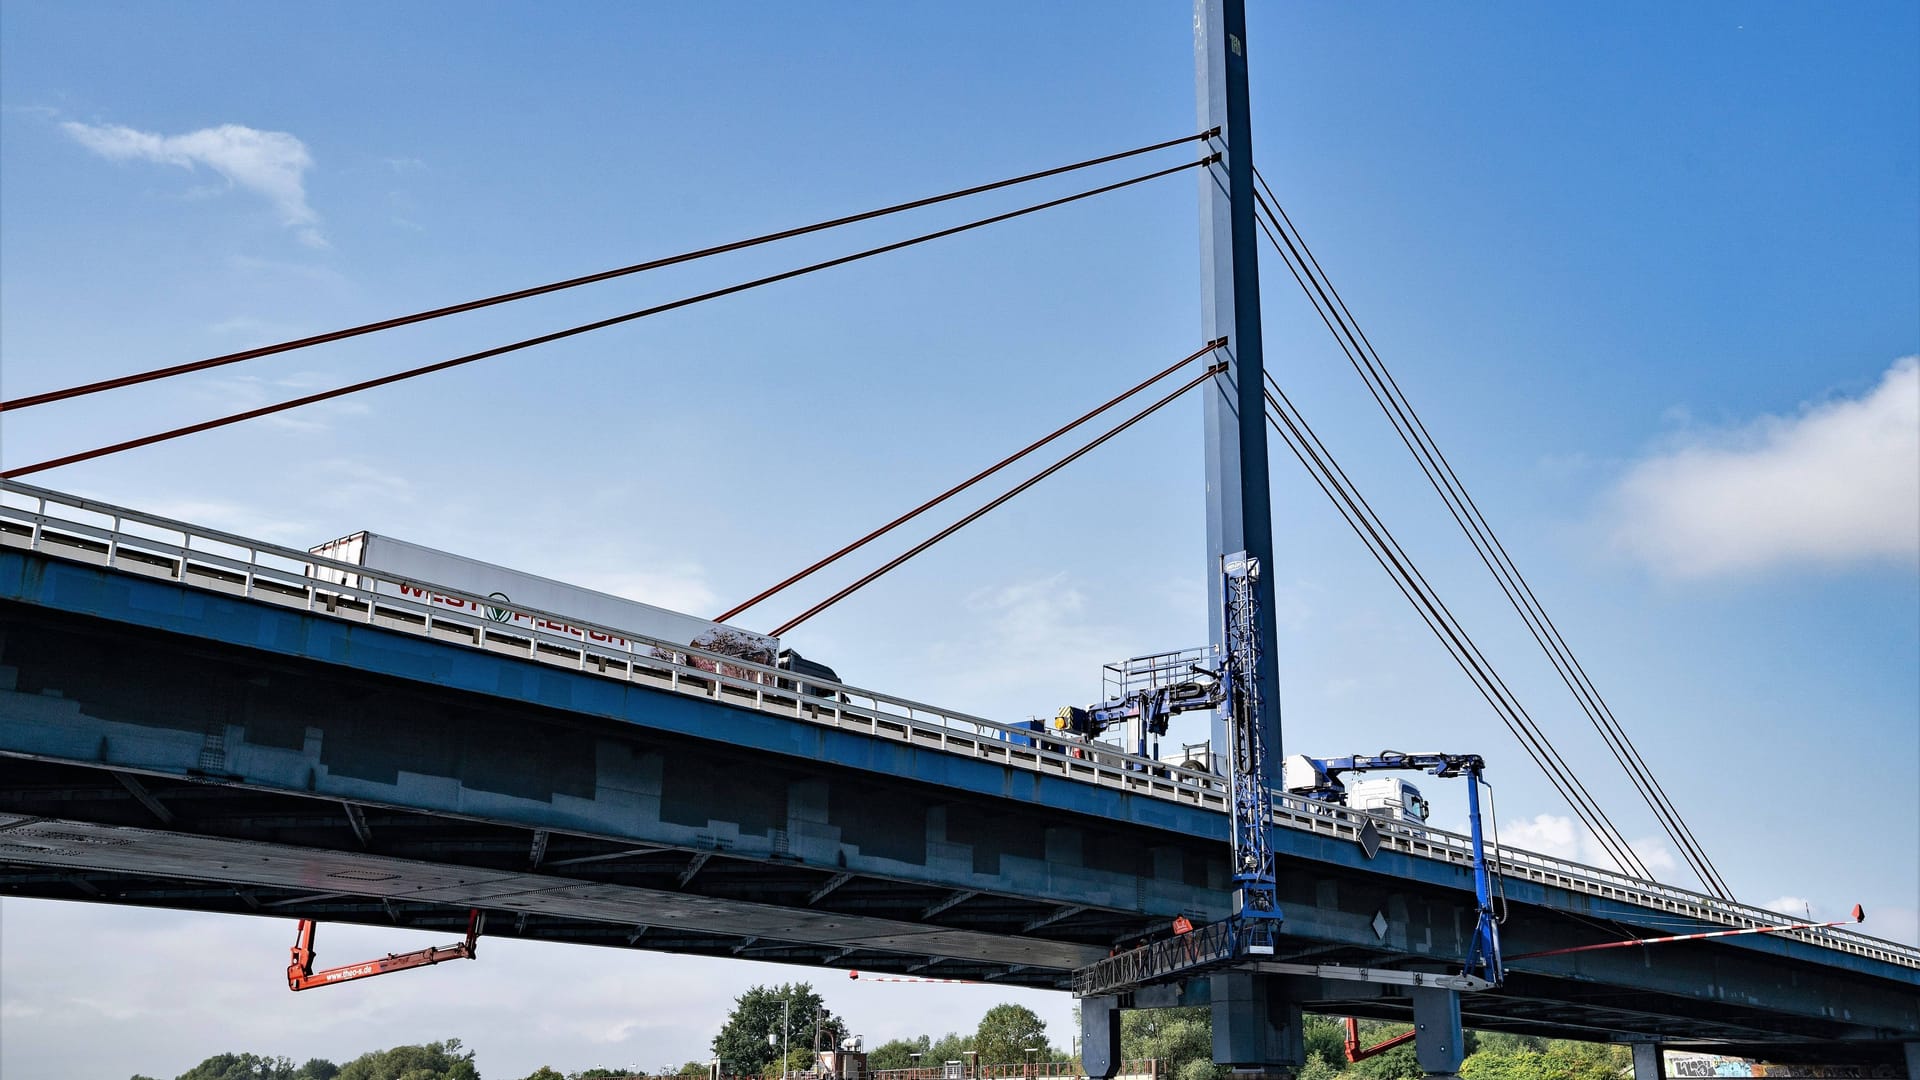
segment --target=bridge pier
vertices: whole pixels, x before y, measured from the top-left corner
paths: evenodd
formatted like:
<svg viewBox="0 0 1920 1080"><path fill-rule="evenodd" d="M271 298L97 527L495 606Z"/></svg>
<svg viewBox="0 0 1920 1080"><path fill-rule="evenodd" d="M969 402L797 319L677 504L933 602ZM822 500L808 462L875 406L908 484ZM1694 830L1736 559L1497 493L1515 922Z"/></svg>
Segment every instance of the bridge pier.
<svg viewBox="0 0 1920 1080"><path fill-rule="evenodd" d="M1081 1062L1086 1080L1110 1080L1116 1073L1121 1059L1120 1044L1121 1029L1119 999L1114 996L1081 998L1079 1002L1081 1026Z"/></svg>
<svg viewBox="0 0 1920 1080"><path fill-rule="evenodd" d="M1457 991L1433 987L1414 987L1412 991L1416 1061L1427 1077L1451 1077L1456 1075L1464 1059L1464 1035L1461 1023L1459 995Z"/></svg>
<svg viewBox="0 0 1920 1080"><path fill-rule="evenodd" d="M1920 1080L1920 1041L1909 1041L1903 1046L1907 1077L1911 1080Z"/></svg>
<svg viewBox="0 0 1920 1080"><path fill-rule="evenodd" d="M1232 1068L1236 1078L1272 1077L1278 1080L1292 1080L1306 1060L1301 1009L1288 993L1280 977L1255 973L1229 971L1210 976L1214 1063Z"/></svg>
<svg viewBox="0 0 1920 1080"><path fill-rule="evenodd" d="M1657 1043L1635 1043L1632 1048L1633 1080L1664 1080L1663 1073L1664 1064L1662 1047Z"/></svg>

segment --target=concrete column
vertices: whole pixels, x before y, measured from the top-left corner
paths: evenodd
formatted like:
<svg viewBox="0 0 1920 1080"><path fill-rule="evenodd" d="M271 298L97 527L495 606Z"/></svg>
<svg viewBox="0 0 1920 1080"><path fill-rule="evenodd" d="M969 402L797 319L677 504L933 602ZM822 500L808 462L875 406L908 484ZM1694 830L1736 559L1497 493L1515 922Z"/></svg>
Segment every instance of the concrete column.
<svg viewBox="0 0 1920 1080"><path fill-rule="evenodd" d="M1117 1072L1120 1062L1120 1013L1117 996L1083 998L1080 1002L1081 1036L1081 1059L1085 1075L1090 1080L1110 1080Z"/></svg>
<svg viewBox="0 0 1920 1080"><path fill-rule="evenodd" d="M1907 1077L1911 1080L1920 1080L1920 1041L1904 1043L1904 1053Z"/></svg>
<svg viewBox="0 0 1920 1080"><path fill-rule="evenodd" d="M1458 992L1434 987L1416 987L1411 990L1416 1035L1415 1042L1416 1061L1428 1077L1450 1077L1456 1075L1464 1059L1464 1035L1461 1024Z"/></svg>
<svg viewBox="0 0 1920 1080"><path fill-rule="evenodd" d="M1632 1046L1633 1080L1663 1080L1663 1049L1658 1043L1637 1043Z"/></svg>
<svg viewBox="0 0 1920 1080"><path fill-rule="evenodd" d="M1292 1079L1306 1060L1301 1012L1275 977L1248 972L1227 972L1211 976L1213 1057L1216 1064L1230 1066L1238 1076Z"/></svg>

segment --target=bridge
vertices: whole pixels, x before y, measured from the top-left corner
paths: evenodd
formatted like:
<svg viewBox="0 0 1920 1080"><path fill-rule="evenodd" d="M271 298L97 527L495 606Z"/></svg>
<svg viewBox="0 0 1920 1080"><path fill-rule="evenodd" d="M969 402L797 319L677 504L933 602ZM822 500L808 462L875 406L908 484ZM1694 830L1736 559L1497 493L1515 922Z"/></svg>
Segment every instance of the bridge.
<svg viewBox="0 0 1920 1080"><path fill-rule="evenodd" d="M1242 0L1195 0L1198 133L927 199L270 346L0 402L0 411L27 408L479 309L1176 148L1198 151L1182 163L841 257L353 384L0 472L0 889L7 895L459 931L479 912L487 935L952 978L1080 993L1088 1073L1113 1076L1120 1009L1207 1004L1214 1014L1215 1060L1249 1076L1286 1075L1302 1061L1302 1011L1414 1021L1420 1067L1447 1076L1462 1064L1462 1027L1632 1043L1638 1080L1655 1080L1664 1047L1920 1078L1920 949L1828 927L1780 927L1781 916L1736 902L1611 715L1252 163ZM1204 301L1199 351L954 490L946 498L1203 357L1207 366L1169 395L780 628L776 636L1031 486L1188 391L1204 386L1209 566L1241 568L1231 587L1212 579L1212 643L1222 656L1213 746L1235 746L1225 776L1017 727L591 620L582 611L497 610L503 601L13 480L591 332L1189 171L1199 180ZM1270 424L1550 780L1625 870L1617 872L1504 847L1393 818L1273 793L1260 773L1280 745L1272 577L1243 570L1274 565L1266 436ZM1707 891L1655 882L1435 593L1263 365L1256 242L1263 233ZM1169 943L1198 957L1145 978L1108 979L1177 921L1202 927ZM1507 976L1470 963L1494 914L1508 955ZM1235 942L1245 919L1274 933L1258 947L1202 955L1200 942Z"/></svg>
<svg viewBox="0 0 1920 1080"><path fill-rule="evenodd" d="M550 612L534 622L488 620L483 599L441 583L403 582L474 602L465 610L395 595L400 579L231 534L8 482L0 522L0 882L7 894L458 931L471 907L488 914L486 934L1067 989L1073 972L1182 915L1206 923L1228 916L1226 792L1218 776L1117 753L1082 757L1035 742L1030 731L865 689L812 679ZM1898 1070L1920 1046L1920 950L1843 930L1807 930L1516 960L1503 988L1454 995L1466 1027ZM1459 835L1275 795L1271 808L1286 924L1269 971L1290 1010L1411 1019L1420 988L1354 979L1364 969L1439 976L1459 969L1475 925L1469 844ZM1663 884L1506 847L1494 859L1514 956L1633 937L1778 924L1779 915ZM1239 972L1143 991L1122 1005L1231 1004L1250 974Z"/></svg>

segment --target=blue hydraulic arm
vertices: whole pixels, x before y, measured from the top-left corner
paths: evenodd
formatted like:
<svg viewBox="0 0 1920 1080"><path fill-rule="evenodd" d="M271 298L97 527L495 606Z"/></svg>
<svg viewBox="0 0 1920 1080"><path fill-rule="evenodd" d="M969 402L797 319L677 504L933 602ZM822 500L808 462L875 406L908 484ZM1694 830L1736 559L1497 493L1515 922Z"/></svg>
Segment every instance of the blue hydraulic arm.
<svg viewBox="0 0 1920 1080"><path fill-rule="evenodd" d="M1504 970L1499 937L1499 920L1495 917L1491 898L1490 873L1484 846L1479 795L1481 766L1476 756L1473 766L1466 771L1469 797L1470 834L1473 852L1475 888L1478 913L1473 943L1465 960L1464 971L1470 974L1481 968L1481 976L1496 986L1504 982Z"/></svg>
<svg viewBox="0 0 1920 1080"><path fill-rule="evenodd" d="M1190 681L1152 687L1084 707L1063 707L1052 721L1053 729L1085 738L1097 738L1114 726L1127 725L1134 734L1132 745L1124 746L1129 753L1149 757L1148 736L1165 735L1170 717L1184 711L1212 708L1220 702L1219 688L1214 673L1196 668Z"/></svg>
<svg viewBox="0 0 1920 1080"><path fill-rule="evenodd" d="M1341 774L1386 770L1421 770L1442 778L1467 777L1470 832L1478 916L1473 941L1466 957L1464 974L1476 974L1497 986L1503 982L1504 971L1499 938L1499 927L1491 897L1491 875L1485 851L1479 793L1485 761L1478 755L1384 751L1380 754L1319 759L1303 757L1289 758L1289 763L1303 761L1313 769L1311 781L1288 774L1285 785L1291 793L1325 801L1340 801L1345 790L1340 778Z"/></svg>

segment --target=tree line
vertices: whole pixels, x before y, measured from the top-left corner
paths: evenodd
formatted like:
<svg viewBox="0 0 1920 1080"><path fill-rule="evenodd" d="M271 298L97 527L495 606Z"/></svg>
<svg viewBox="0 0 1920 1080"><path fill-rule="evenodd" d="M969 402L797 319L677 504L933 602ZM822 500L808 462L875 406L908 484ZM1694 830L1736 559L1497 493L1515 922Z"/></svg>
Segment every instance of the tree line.
<svg viewBox="0 0 1920 1080"><path fill-rule="evenodd" d="M1462 1080L1618 1080L1631 1075L1631 1052L1627 1047L1507 1034L1468 1031L1465 1039L1466 1059L1458 1073ZM1206 1006L1175 1009L1130 1011L1122 1014L1122 1060L1160 1059L1174 1080L1226 1080L1229 1071L1212 1063L1211 1012ZM1417 1062L1410 1042L1352 1064L1346 1060L1344 1019L1309 1014L1302 1020L1306 1059L1297 1080L1420 1080L1424 1075ZM1364 1020L1359 1024L1361 1046L1371 1046L1408 1030L1409 1024Z"/></svg>
<svg viewBox="0 0 1920 1080"><path fill-rule="evenodd" d="M772 1078L813 1070L816 1049L832 1049L852 1033L809 983L753 987L738 997L711 1044L713 1058L729 1076ZM969 1074L996 1065L1073 1060L1073 1050L1050 1043L1044 1021L1023 1005L1004 1003L989 1008L973 1031L892 1039L868 1050L868 1067L876 1071L963 1063ZM341 1066L317 1057L297 1066L290 1059L243 1053L216 1054L175 1080L481 1080L472 1053L455 1038L437 1042L369 1052ZM1460 1080L1621 1080L1631 1074L1631 1054L1625 1047L1494 1033L1468 1033ZM1121 1016L1121 1056L1124 1061L1159 1060L1171 1080L1227 1080L1228 1071L1212 1063L1211 1010L1203 1007L1128 1011ZM1303 1020L1306 1061L1298 1080L1419 1080L1423 1077L1410 1042L1354 1064L1346 1061L1344 1021L1309 1015ZM678 1069L598 1068L566 1073L545 1065L520 1080L600 1080L630 1077L674 1077L696 1080L708 1076L708 1062L689 1061ZM1361 1021L1361 1045L1373 1045L1406 1030L1405 1024Z"/></svg>

